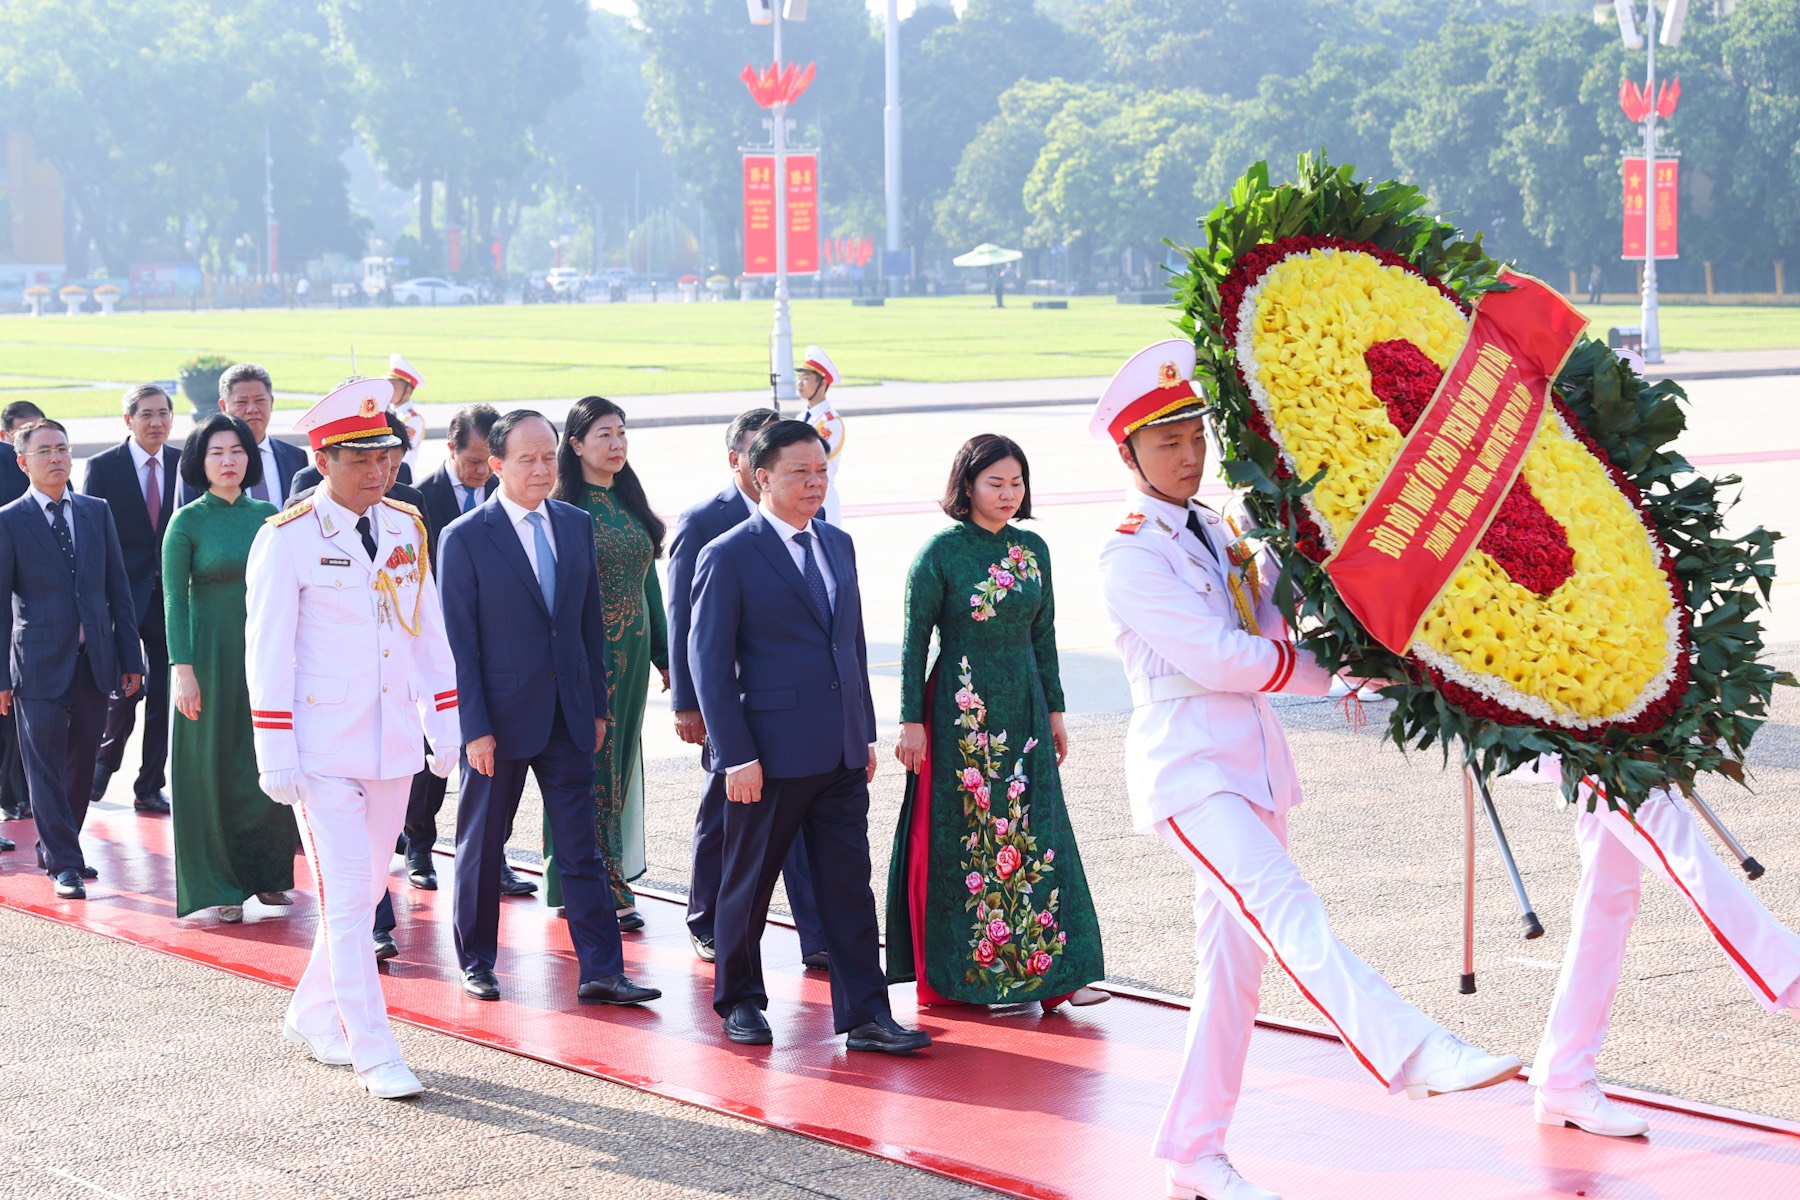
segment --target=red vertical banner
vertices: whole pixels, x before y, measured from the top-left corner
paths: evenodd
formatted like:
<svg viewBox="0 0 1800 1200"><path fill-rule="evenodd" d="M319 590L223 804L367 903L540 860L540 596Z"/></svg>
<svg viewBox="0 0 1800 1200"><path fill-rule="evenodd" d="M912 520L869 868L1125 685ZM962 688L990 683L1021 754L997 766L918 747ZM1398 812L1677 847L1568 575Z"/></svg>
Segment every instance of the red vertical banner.
<svg viewBox="0 0 1800 1200"><path fill-rule="evenodd" d="M1678 160L1670 159L1656 161L1653 193L1655 206L1655 254L1658 259L1678 257Z"/></svg>
<svg viewBox="0 0 1800 1200"><path fill-rule="evenodd" d="M1654 195L1655 209L1655 255L1658 260L1678 258L1678 208L1679 160L1659 159L1655 165ZM1641 157L1627 157L1624 161L1623 259L1640 259L1645 257L1647 187L1645 159Z"/></svg>
<svg viewBox="0 0 1800 1200"><path fill-rule="evenodd" d="M748 275L767 275L776 273L776 242L774 162L772 155L745 155L743 163L744 209L743 220L745 261L744 273Z"/></svg>
<svg viewBox="0 0 1800 1200"><path fill-rule="evenodd" d="M459 274L462 270L462 231L460 227L452 226L447 229L446 234L447 267L449 272L453 274Z"/></svg>
<svg viewBox="0 0 1800 1200"><path fill-rule="evenodd" d="M818 219L818 197L817 156L813 154L789 154L786 158L787 269L790 274L812 274L820 270L820 249Z"/></svg>

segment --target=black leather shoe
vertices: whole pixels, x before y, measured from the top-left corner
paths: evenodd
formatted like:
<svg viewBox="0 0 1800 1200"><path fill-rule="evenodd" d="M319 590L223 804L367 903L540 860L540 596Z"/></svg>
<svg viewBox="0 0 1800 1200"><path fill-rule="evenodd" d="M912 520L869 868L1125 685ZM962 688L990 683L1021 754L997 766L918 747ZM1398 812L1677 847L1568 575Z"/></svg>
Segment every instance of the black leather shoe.
<svg viewBox="0 0 1800 1200"><path fill-rule="evenodd" d="M378 931L373 934L374 956L377 962L385 961L398 956L399 950L391 932L383 931Z"/></svg>
<svg viewBox="0 0 1800 1200"><path fill-rule="evenodd" d="M90 789L90 799L97 801L103 799L111 778L114 773L114 769L103 764L97 764Z"/></svg>
<svg viewBox="0 0 1800 1200"><path fill-rule="evenodd" d="M932 1045L932 1038L924 1031L907 1029L899 1024L889 1015L883 1015L850 1031L847 1038L847 1049L852 1050L881 1052L896 1055L907 1055Z"/></svg>
<svg viewBox="0 0 1800 1200"><path fill-rule="evenodd" d="M742 1045L768 1045L772 1043L772 1031L762 1011L753 1001L742 1001L736 1005L724 1019L723 1028L726 1035L731 1042Z"/></svg>
<svg viewBox="0 0 1800 1200"><path fill-rule="evenodd" d="M646 922L642 914L634 909L617 915L618 924L621 932L636 932L645 928Z"/></svg>
<svg viewBox="0 0 1800 1200"><path fill-rule="evenodd" d="M67 899L86 899L86 892L79 873L76 869L67 869L58 873L55 878L55 893L58 898Z"/></svg>
<svg viewBox="0 0 1800 1200"><path fill-rule="evenodd" d="M0 808L0 820L13 821L29 819L31 815L31 811L28 806L7 806Z"/></svg>
<svg viewBox="0 0 1800 1200"><path fill-rule="evenodd" d="M98 870L90 866L85 866L79 869L80 876L85 880L97 879L99 875Z"/></svg>
<svg viewBox="0 0 1800 1200"><path fill-rule="evenodd" d="M661 990L636 984L621 972L608 978L580 983L578 990L578 1001L583 1004L636 1005L660 998L662 994Z"/></svg>
<svg viewBox="0 0 1800 1200"><path fill-rule="evenodd" d="M14 851L16 848L15 842L0 835L0 852Z"/></svg>
<svg viewBox="0 0 1800 1200"><path fill-rule="evenodd" d="M700 961L711 963L715 961L716 955L713 935L700 935L690 933L690 941L697 957Z"/></svg>
<svg viewBox="0 0 1800 1200"><path fill-rule="evenodd" d="M167 799L161 792L139 795L134 801L134 810L140 814L163 815L168 815L171 810Z"/></svg>
<svg viewBox="0 0 1800 1200"><path fill-rule="evenodd" d="M462 985L466 994L478 1000L495 1001L500 1000L500 989L493 971L488 968L464 971Z"/></svg>
<svg viewBox="0 0 1800 1200"><path fill-rule="evenodd" d="M821 950L803 956L802 963L806 970L821 972L829 972L829 960L827 951Z"/></svg>
<svg viewBox="0 0 1800 1200"><path fill-rule="evenodd" d="M419 890L437 890L439 885L436 872L428 865L410 868L407 877L410 886Z"/></svg>
<svg viewBox="0 0 1800 1200"><path fill-rule="evenodd" d="M500 890L502 895L516 897L534 895L538 889L537 882L518 876L508 864L502 864Z"/></svg>

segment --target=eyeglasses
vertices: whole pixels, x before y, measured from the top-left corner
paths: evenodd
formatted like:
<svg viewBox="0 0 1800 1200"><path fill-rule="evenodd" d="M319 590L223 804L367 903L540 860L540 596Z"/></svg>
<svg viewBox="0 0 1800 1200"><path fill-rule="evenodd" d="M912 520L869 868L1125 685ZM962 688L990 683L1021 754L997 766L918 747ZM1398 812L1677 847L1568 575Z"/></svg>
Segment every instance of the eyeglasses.
<svg viewBox="0 0 1800 1200"><path fill-rule="evenodd" d="M24 452L21 457L35 459L39 461L50 461L56 459L67 459L71 457L71 449L66 445L61 446L47 447Z"/></svg>

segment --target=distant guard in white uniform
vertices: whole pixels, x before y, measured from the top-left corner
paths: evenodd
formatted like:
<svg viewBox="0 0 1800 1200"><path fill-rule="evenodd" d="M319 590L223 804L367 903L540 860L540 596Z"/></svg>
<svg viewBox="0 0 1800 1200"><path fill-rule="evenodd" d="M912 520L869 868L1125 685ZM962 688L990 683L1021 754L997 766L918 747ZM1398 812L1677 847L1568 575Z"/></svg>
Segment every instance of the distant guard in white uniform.
<svg viewBox="0 0 1800 1200"><path fill-rule="evenodd" d="M408 466L415 482L419 479L418 455L428 433L428 424L414 400L414 393L422 384L422 377L401 354L390 354L390 368L387 378L395 387L391 408L400 417L408 432L409 448L401 460Z"/></svg>
<svg viewBox="0 0 1800 1200"><path fill-rule="evenodd" d="M1239 541L1236 526L1195 501L1205 467L1205 400L1193 389L1194 346L1172 339L1141 351L1122 367L1100 398L1090 428L1095 437L1113 444L1132 478L1132 510L1100 552L1101 593L1134 698L1127 743L1127 783L1136 830L1162 838L1196 873L1197 974L1186 1056L1155 1142L1155 1155L1168 1163L1168 1196L1196 1200L1280 1200L1241 1177L1225 1155L1226 1132L1238 1099L1257 1009L1262 969L1271 955L1382 1088L1417 1098L1498 1084L1519 1070L1518 1057L1489 1055L1454 1037L1410 1004L1334 935L1322 905L1287 852L1287 810L1302 800L1294 765L1270 694L1325 695L1332 678L1295 644L1273 600L1275 563Z"/></svg>
<svg viewBox="0 0 1800 1200"><path fill-rule="evenodd" d="M825 442L828 468L828 488L821 516L829 523L841 526L841 504L835 485L845 438L843 420L828 399L828 391L838 378L837 368L825 351L817 345L808 345L805 351L804 361L796 367L796 384L801 398L807 406L797 419L811 425Z"/></svg>
<svg viewBox="0 0 1800 1200"><path fill-rule="evenodd" d="M431 769L445 777L460 755L454 667L429 569L426 528L416 509L385 499L388 450L399 443L385 421L393 387L387 380L347 382L318 402L294 427L308 434L323 481L311 500L270 518L253 543L247 570L247 675L261 787L275 800L295 806L305 851L317 883L320 918L309 962L289 1006L283 1034L327 1064L354 1066L359 1084L374 1096L399 1099L422 1091L391 1031L368 930L385 886L413 775L423 766L425 737L432 741Z"/></svg>
<svg viewBox="0 0 1800 1200"><path fill-rule="evenodd" d="M1786 1010L1800 1019L1800 937L1781 923L1751 892L1742 877L1719 860L1691 812L1663 789L1654 790L1633 816L1611 810L1583 785L1575 831L1583 866L1575 895L1568 944L1548 1019L1529 1077L1536 1088L1535 1117L1540 1124L1575 1127L1602 1136L1629 1137L1644 1134L1650 1126L1643 1119L1613 1106L1595 1081L1595 1063L1605 1037L1622 969L1627 939L1640 907L1642 875L1646 871L1668 883L1697 915L1756 1000L1767 1012Z"/></svg>

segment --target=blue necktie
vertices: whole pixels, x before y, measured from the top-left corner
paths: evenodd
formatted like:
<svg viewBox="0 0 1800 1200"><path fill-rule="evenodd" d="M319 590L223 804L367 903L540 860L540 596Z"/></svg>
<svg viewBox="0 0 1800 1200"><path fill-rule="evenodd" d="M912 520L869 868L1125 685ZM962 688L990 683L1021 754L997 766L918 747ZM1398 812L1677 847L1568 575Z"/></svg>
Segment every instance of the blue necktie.
<svg viewBox="0 0 1800 1200"><path fill-rule="evenodd" d="M473 506L474 500L474 491L472 487L463 487L464 497L460 512L467 514Z"/></svg>
<svg viewBox="0 0 1800 1200"><path fill-rule="evenodd" d="M811 546L813 536L810 531L802 531L794 535L793 540L802 546L804 560L803 575L809 592L823 624L829 629L831 625L832 611L827 588Z"/></svg>
<svg viewBox="0 0 1800 1200"><path fill-rule="evenodd" d="M556 562L544 525L543 515L539 512L531 512L526 518L533 528L534 543L538 570L538 578L547 609L553 614L556 585Z"/></svg>

